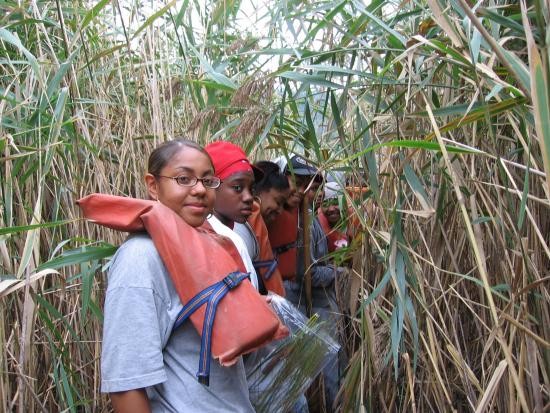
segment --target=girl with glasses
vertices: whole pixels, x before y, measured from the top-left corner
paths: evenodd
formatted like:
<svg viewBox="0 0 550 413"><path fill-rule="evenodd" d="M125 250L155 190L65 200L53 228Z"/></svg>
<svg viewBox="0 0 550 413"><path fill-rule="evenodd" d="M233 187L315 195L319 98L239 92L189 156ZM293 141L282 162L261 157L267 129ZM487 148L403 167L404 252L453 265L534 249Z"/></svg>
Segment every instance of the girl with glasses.
<svg viewBox="0 0 550 413"><path fill-rule="evenodd" d="M186 278L177 278L184 275L178 271L182 265L174 267L166 257L173 257L180 250L186 250L185 257L193 257L192 262L186 261L186 271L194 277L206 277L219 270L224 275L227 268L238 268L236 261L213 241L214 236L199 229L213 209L220 180L214 174L214 168L208 153L198 145L188 140L176 140L161 144L150 155L145 181L149 198L162 204L160 219L155 222L168 233L172 230L173 239L159 238L165 242L160 250L155 237L144 232L131 235L119 248L110 266L106 299L101 367L102 373L101 390L110 394L115 412L252 412L242 357L236 355L224 366L212 359L208 351L203 359L203 345L195 320L181 322L182 308L181 289L186 290ZM252 302L256 293L244 278L245 273L239 273L244 281L225 278L211 287L233 289L226 294L248 298L244 301ZM226 297L220 304L225 314L231 309L239 318L241 309L251 312L247 317L251 324L258 311L266 311L273 316L264 302L251 307L228 307ZM157 203L132 199L145 205L143 215L136 222L146 222ZM215 325L211 341L229 340L230 336L224 336ZM261 329L265 322L253 326L247 322L239 333L243 335L247 328ZM238 323L226 323L224 332L238 330ZM202 368L207 365L209 375L201 375ZM163 216L170 223L166 229L162 224ZM111 221L118 222L116 214L111 211ZM180 236L182 230L189 236L189 241ZM119 208L119 215L134 213L123 210ZM80 200L82 209L90 201ZM208 320L204 316L202 336L205 337L204 323ZM200 297L208 288L196 292ZM178 217L186 223L180 225ZM110 227L121 229L121 225Z"/></svg>

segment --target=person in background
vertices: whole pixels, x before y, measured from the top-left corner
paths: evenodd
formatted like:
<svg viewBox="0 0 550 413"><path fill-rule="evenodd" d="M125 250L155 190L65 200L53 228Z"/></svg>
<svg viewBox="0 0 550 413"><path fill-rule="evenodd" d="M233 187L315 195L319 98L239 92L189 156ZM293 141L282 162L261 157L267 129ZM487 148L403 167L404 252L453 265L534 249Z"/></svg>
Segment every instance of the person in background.
<svg viewBox="0 0 550 413"><path fill-rule="evenodd" d="M101 365L101 390L110 394L114 411L118 413L163 412L253 412L248 390L242 358L232 367L224 367L212 360L210 373L212 377L209 387L199 383L195 375L202 340L190 321L173 330L183 306L175 287L154 243L147 233L139 233L131 236L120 246L110 265L105 303ZM208 154L196 143L186 140L173 140L160 145L150 154L145 182L150 199L158 201L175 212L190 226L196 228L202 225L214 204L216 189L220 184ZM204 254L199 245L196 254ZM181 245L180 249L198 247Z"/></svg>
<svg viewBox="0 0 550 413"><path fill-rule="evenodd" d="M343 221L343 217L340 208L340 203L343 199L342 188L337 182L327 182L324 187L324 191L320 193L321 195L316 206L318 206L317 211L317 219L327 239L328 252L332 253L339 249L347 247L349 242L349 238Z"/></svg>
<svg viewBox="0 0 550 413"><path fill-rule="evenodd" d="M316 193L323 180L322 176L317 169L300 156L294 154L287 163L285 158L280 158L276 161L281 171L286 177L290 190L283 209L281 213L267 223L269 238L274 254L278 261L278 267L284 280L285 297L305 313L305 305L303 283L305 272L304 240L303 225L304 211L302 210L304 203L309 210ZM306 397L302 395L293 407L293 413L307 413L309 409Z"/></svg>
<svg viewBox="0 0 550 413"><path fill-rule="evenodd" d="M278 217L267 225L271 244L275 255L279 263L279 267L284 281L286 298L298 307L305 304L305 291L303 287L303 280L305 273L305 267L303 221L304 212L302 208L305 199L306 207L311 208L312 201L323 180L322 176L315 167L300 156L294 155L282 170L287 177L290 187L290 192L283 211Z"/></svg>
<svg viewBox="0 0 550 413"><path fill-rule="evenodd" d="M316 218L312 221L310 238L312 267L311 266L312 304L312 313L317 313L325 325L332 338L338 342L338 325L340 314L336 299L336 283L338 279L345 276L347 269L336 265L333 258L336 251L348 246L349 239L343 227L342 215L340 209L340 204L343 200L344 195L343 188L336 182L327 182L321 195L316 199L319 204ZM343 372L345 358L341 349L341 354L329 360L323 371L325 386L325 399L328 410L332 411Z"/></svg>
<svg viewBox="0 0 550 413"><path fill-rule="evenodd" d="M273 248L273 254L278 263L278 268L284 280L293 280L297 278L297 274L303 274L304 270L303 247L303 231L300 224L302 220L300 209L307 192L313 188L313 193L319 186L322 178L317 169L298 156L293 156L288 166L285 158L280 158L274 162L262 162L257 165L266 169L266 173L270 178L259 183L256 188L257 193L261 202L261 213L265 218L270 243ZM292 413L308 413L308 407L306 398L303 394L292 409ZM285 286L284 292L287 299L295 304L299 301L299 295L294 292L290 298ZM282 194L276 195L277 191L267 190L271 188L280 189L288 187L288 191L283 198ZM274 168L276 164L278 171Z"/></svg>
<svg viewBox="0 0 550 413"><path fill-rule="evenodd" d="M277 266L277 261L274 257L271 245L269 241L266 223L273 222L282 211L290 190L289 184L285 175L281 173L278 166L274 163L267 161L260 161L254 165L264 173L263 178L255 183L254 187L255 199L251 215L245 223L235 223L234 230L243 238L256 270L262 280L266 290L260 292L265 295L269 290L281 296L285 295L282 277Z"/></svg>
<svg viewBox="0 0 550 413"><path fill-rule="evenodd" d="M318 314L320 320L325 322L325 326L333 339L338 340L337 322L339 317L335 289L335 280L346 272L345 268L336 266L329 256L331 252L329 245L335 250L347 245L347 236L337 228L341 221L341 215L338 205L338 198L343 195L340 186L334 182L329 182L322 191L317 190L322 183L321 179L316 178L318 171L300 159L294 159L292 167L296 176L296 193L289 197L288 203L292 206L301 203L307 207L313 207L311 200L316 199L321 206L319 210L323 215L323 219L316 216L311 220L309 252L311 265L310 269L311 279L311 314ZM305 248L297 248L297 256L295 274L294 278L285 280L285 289L288 299L299 308L301 312L309 316L306 306L305 271L304 265L305 259ZM325 400L328 411L332 411L338 390L344 363L339 363L339 356L329 359L323 371L325 387ZM303 243L303 233L299 232L297 239ZM302 213L297 213L296 217L301 217ZM329 225L329 218L333 225ZM330 240L326 234L330 234ZM281 227L284 223L279 222ZM282 227L277 230L283 231Z"/></svg>
<svg viewBox="0 0 550 413"><path fill-rule="evenodd" d="M216 192L216 198L214 204L213 214L209 216L207 220L215 232L231 239L240 254L246 269L250 274L251 281L257 290L265 292L265 288L258 277L246 245L241 236L234 231L235 223L244 224L253 212L253 189L254 181L263 179L263 172L250 163L242 148L230 142L218 141L208 145L204 148L212 160L216 176L222 181Z"/></svg>
<svg viewBox="0 0 550 413"><path fill-rule="evenodd" d="M264 172L264 178L255 184L254 188L256 199L258 199L261 209L261 214L266 224L272 223L280 214L283 210L291 192L289 182L286 176L280 170L277 164L269 161L259 161L254 165Z"/></svg>

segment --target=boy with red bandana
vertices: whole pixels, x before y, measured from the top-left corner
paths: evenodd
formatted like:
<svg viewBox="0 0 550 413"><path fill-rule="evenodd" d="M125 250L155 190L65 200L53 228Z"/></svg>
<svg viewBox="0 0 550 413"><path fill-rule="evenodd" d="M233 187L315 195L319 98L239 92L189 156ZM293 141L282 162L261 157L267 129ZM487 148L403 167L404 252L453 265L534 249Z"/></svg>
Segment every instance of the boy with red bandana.
<svg viewBox="0 0 550 413"><path fill-rule="evenodd" d="M252 213L253 201L252 187L256 179L260 180L263 176L263 172L252 165L243 150L238 146L230 142L218 141L208 145L204 148L212 160L216 176L221 179L221 184L216 190L216 198L212 215L208 217L207 221L218 234L226 236L232 240L240 254L246 269L250 274L251 281L257 290L261 289L260 284L250 256L242 238L233 230L235 223L245 223Z"/></svg>

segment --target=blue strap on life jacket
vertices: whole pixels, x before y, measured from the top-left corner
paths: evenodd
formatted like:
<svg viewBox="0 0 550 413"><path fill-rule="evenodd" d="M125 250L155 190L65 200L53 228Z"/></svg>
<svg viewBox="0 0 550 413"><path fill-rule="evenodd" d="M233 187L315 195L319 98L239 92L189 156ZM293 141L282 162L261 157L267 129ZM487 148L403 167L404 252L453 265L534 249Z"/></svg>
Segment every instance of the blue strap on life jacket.
<svg viewBox="0 0 550 413"><path fill-rule="evenodd" d="M263 268L267 268L267 270L263 276L264 279L267 280L272 276L274 272L277 267L278 262L276 258L275 258L271 260L257 261L253 261L253 265L259 275L259 270Z"/></svg>
<svg viewBox="0 0 550 413"><path fill-rule="evenodd" d="M208 287L197 294L180 310L173 328L174 331L185 322L189 317L192 314L205 303L207 304L202 331L200 356L199 361L199 369L197 373L198 382L209 387L209 377L211 353L211 343L212 329L218 304L221 299L231 290L235 288L245 279L249 277L249 274L236 271L229 274L222 280Z"/></svg>

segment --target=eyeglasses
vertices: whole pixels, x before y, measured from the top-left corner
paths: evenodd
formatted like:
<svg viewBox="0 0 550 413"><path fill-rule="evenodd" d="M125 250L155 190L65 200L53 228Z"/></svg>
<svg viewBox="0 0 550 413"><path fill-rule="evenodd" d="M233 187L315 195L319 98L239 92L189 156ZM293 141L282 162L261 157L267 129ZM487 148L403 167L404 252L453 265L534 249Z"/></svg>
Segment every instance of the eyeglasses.
<svg viewBox="0 0 550 413"><path fill-rule="evenodd" d="M183 175L175 177L157 175L155 176L174 180L178 185L186 187L192 187L196 185L200 181L205 188L211 189L215 189L219 187L222 181L217 177L213 176L204 178L198 178L194 176Z"/></svg>

